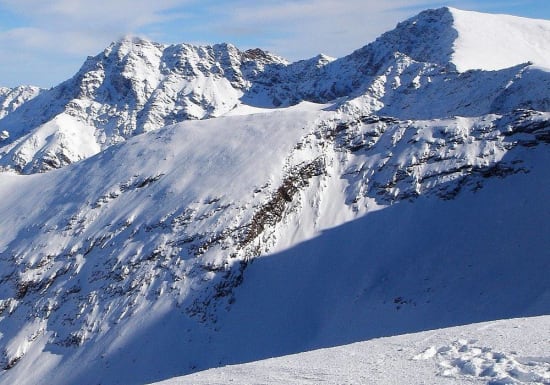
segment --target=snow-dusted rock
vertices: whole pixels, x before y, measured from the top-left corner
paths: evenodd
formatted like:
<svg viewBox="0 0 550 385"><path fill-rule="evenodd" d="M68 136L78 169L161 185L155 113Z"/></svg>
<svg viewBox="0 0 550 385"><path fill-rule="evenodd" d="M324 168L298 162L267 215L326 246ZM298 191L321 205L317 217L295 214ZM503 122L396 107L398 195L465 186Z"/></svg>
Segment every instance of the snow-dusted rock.
<svg viewBox="0 0 550 385"><path fill-rule="evenodd" d="M213 365L303 350L308 347L418 328L500 317L534 314L547 311L545 214L548 210L542 187L547 179L548 112L520 111L506 115L411 122L376 116L350 117L337 112L313 110L307 103L301 108L183 123L141 135L57 172L28 176L0 173L0 250L2 333L4 377L0 381L24 383L21 376L39 355L47 361L36 375L56 383L76 383L93 374L74 369L75 360L103 355L93 379L107 383L141 376L152 381L151 364L167 368L164 375L182 373ZM150 353L159 357L169 335L183 342L171 348L179 363L160 362L132 347L139 333L145 333ZM239 353L231 349L245 328L251 345ZM141 364L121 376L120 366L131 367L131 360ZM278 330L276 339L264 334L267 325ZM290 321L300 337L280 325ZM525 263L520 275L513 266ZM276 286L283 275L285 289ZM513 278L515 285L499 284ZM453 308L445 309L451 295ZM351 322L343 329L339 322Z"/></svg>
<svg viewBox="0 0 550 385"><path fill-rule="evenodd" d="M5 116L14 111L18 108L24 103L33 98L43 91L40 88L31 86L19 86L21 87L12 88L0 87L0 119L4 118Z"/></svg>

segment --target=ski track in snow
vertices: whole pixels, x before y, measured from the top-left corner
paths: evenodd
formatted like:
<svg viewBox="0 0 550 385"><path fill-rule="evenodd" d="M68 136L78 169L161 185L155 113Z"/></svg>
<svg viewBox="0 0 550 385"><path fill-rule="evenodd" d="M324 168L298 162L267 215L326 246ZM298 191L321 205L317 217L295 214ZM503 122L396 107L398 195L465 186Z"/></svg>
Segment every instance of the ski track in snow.
<svg viewBox="0 0 550 385"><path fill-rule="evenodd" d="M524 357L517 356L517 352L513 351L509 353L495 351L489 347L483 346L481 341L460 339L439 348L431 347L419 356L428 359L433 357L425 357L426 352L432 352L439 368L439 375L452 378L461 377L479 378L487 380L489 384L494 385L537 383L544 384L550 383L550 357L534 357L530 356Z"/></svg>
<svg viewBox="0 0 550 385"><path fill-rule="evenodd" d="M548 153L546 145L548 113L520 111L507 115L411 122L369 115L359 119L319 110L323 105L303 105L295 109L182 123L139 136L74 165L40 175L0 174L0 212L2 261L2 337L3 349L1 383L36 384L46 379L51 383L68 385L86 383L138 385L229 363L238 363L390 335L497 318L548 313L547 205ZM226 227L256 230L243 237L224 236ZM257 225L267 206L274 213L262 230ZM239 267L247 257L254 259L241 277ZM436 349L451 344L454 338L432 346Z"/></svg>

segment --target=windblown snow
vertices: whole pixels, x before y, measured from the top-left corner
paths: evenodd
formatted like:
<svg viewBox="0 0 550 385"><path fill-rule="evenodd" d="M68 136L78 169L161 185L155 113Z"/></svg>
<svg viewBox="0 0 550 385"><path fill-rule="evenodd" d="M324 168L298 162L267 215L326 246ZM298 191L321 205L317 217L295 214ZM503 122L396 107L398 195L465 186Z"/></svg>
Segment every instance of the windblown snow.
<svg viewBox="0 0 550 385"><path fill-rule="evenodd" d="M392 52L397 48L398 51L409 56L416 61L436 63L441 65L450 64L460 72L472 70L483 70L487 71L500 70L524 63L531 62L543 67L550 68L550 55L548 47L550 39L550 21L523 18L514 16L486 14L446 7L438 9L426 11L399 24L395 30L385 33L374 44L384 47Z"/></svg>
<svg viewBox="0 0 550 385"><path fill-rule="evenodd" d="M76 76L49 90L26 87L0 90L0 384L63 384L228 383L404 383L540 384L548 383L550 291L550 222L549 188L550 88L548 22L444 8L422 12L346 57L334 59L322 55L294 63L259 49L241 51L228 43L211 46L164 45L137 38L125 38L86 61Z"/></svg>

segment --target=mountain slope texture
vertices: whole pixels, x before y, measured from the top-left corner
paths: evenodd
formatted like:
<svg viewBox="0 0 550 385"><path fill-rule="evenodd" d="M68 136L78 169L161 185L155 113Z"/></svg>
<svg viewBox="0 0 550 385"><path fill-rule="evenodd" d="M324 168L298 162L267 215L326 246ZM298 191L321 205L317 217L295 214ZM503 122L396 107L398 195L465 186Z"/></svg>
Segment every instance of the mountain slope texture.
<svg viewBox="0 0 550 385"><path fill-rule="evenodd" d="M550 22L442 8L422 12L349 55L335 60L323 55L293 63L261 49L242 51L227 43L210 46L165 45L130 36L112 44L97 56L89 57L75 76L48 91L32 87L0 88L0 384L66 384L227 383L237 378L239 383L402 383L404 372L373 375L373 360L403 360L399 367L422 371L412 383L546 384L550 382L547 332L537 346L528 346L535 334L516 336L511 327L547 328L550 311L550 170ZM306 366L289 366L284 356L309 351L296 358L317 367L334 355L360 354L373 350L346 381L341 357L332 373L309 373ZM534 316L538 318L501 322L493 330L508 335L518 345L502 344L481 325L443 331L434 343L426 344L425 331L494 320ZM391 344L402 344L403 354L388 353ZM226 369L220 367L272 358L284 357ZM417 331L424 334L378 339Z"/></svg>

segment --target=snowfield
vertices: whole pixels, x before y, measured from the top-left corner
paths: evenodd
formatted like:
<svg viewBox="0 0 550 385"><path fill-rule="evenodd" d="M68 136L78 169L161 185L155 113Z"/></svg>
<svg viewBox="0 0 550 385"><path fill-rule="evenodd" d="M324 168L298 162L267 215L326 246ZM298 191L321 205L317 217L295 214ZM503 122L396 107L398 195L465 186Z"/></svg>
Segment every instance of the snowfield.
<svg viewBox="0 0 550 385"><path fill-rule="evenodd" d="M431 384L492 384L496 385L545 384L550 383L550 316L522 319L501 320L378 339L327 349L323 349L246 364L227 366L155 383L155 385L171 385L264 384L269 385L304 384L368 384L387 385L408 384L412 385Z"/></svg>
<svg viewBox="0 0 550 385"><path fill-rule="evenodd" d="M550 67L550 53L546 47L550 38L550 20L535 20L506 15L495 15L472 12L467 12L455 9L451 9L454 21L454 26L458 33L458 38L454 41L452 61L460 72L472 69L498 70L514 66L518 63L529 62L548 68Z"/></svg>
<svg viewBox="0 0 550 385"><path fill-rule="evenodd" d="M241 363L388 336L495 319L549 314L550 294L547 276L550 258L548 188L547 114L524 113L515 116L408 122L367 117L363 121L332 121L332 112L284 111L186 123L137 137L89 159L49 173L27 176L1 173L2 279L2 303L3 383L110 384L144 384L223 365ZM229 125L235 127L230 138L219 134Z"/></svg>
<svg viewBox="0 0 550 385"><path fill-rule="evenodd" d="M317 57L293 63L260 49L241 51L228 43L201 47L184 44L168 46L137 38L124 38L88 60L74 77L48 91L30 87L0 90L0 384L113 385L228 383L360 383L393 384L412 383L549 384L550 244L550 88L548 22L441 8L422 12L344 58Z"/></svg>

